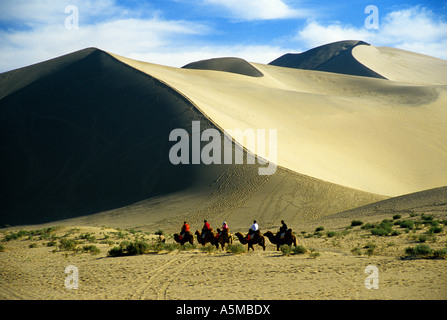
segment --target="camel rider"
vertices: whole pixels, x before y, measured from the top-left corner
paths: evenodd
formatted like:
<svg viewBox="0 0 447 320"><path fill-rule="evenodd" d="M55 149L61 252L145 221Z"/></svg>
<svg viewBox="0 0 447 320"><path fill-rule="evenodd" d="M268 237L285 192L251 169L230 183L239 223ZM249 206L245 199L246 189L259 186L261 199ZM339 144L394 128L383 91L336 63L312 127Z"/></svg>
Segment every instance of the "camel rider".
<svg viewBox="0 0 447 320"><path fill-rule="evenodd" d="M282 225L279 230L280 233L280 237L283 238L284 238L286 231L287 233L288 228L284 221L285 220L281 220L281 223Z"/></svg>
<svg viewBox="0 0 447 320"><path fill-rule="evenodd" d="M224 221L222 225L222 229L220 230L221 229L217 229L218 233L216 236L219 237L222 233L227 232L227 233L229 232L229 228L227 223Z"/></svg>
<svg viewBox="0 0 447 320"><path fill-rule="evenodd" d="M254 220L253 223L254 224L250 227L247 240L251 240L250 239L259 229L259 227L256 220Z"/></svg>
<svg viewBox="0 0 447 320"><path fill-rule="evenodd" d="M184 223L181 229L180 238L181 240L185 235L185 234L189 232L190 231L190 227L188 223L185 220Z"/></svg>
<svg viewBox="0 0 447 320"><path fill-rule="evenodd" d="M208 233L211 229L210 224L206 221L208 220L204 220L204 225L202 229L202 238L204 238L207 232Z"/></svg>

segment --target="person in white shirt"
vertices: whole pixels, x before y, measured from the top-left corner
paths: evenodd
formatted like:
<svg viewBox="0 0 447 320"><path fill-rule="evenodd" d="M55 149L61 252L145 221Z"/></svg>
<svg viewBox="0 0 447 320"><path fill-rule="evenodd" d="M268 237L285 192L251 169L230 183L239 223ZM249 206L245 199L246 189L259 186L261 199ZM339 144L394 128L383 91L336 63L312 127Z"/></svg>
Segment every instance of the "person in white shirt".
<svg viewBox="0 0 447 320"><path fill-rule="evenodd" d="M250 227L249 232L247 238L247 240L251 240L250 239L255 233L256 232L259 230L259 227L255 219L253 222L253 225Z"/></svg>
<svg viewBox="0 0 447 320"><path fill-rule="evenodd" d="M255 219L253 222L253 224L250 228L250 230L252 230L254 232L258 231L259 227Z"/></svg>

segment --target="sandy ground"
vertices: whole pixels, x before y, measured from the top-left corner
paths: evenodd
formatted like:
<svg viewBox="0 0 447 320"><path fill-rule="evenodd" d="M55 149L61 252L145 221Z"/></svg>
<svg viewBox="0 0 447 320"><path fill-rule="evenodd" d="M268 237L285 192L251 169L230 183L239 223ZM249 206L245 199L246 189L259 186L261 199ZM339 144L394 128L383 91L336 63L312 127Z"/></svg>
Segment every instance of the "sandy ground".
<svg viewBox="0 0 447 320"><path fill-rule="evenodd" d="M0 299L127 299L176 300L250 299L284 300L309 299L447 299L447 278L445 274L447 259L411 259L405 252L405 248L418 245L417 236L426 233L429 227L422 225L408 233L394 225L394 229L402 231L398 236L372 236L369 230L363 230L360 226L348 228L349 224L343 226L326 219L299 226L296 233L299 244L307 249L307 253L285 255L269 242L265 251L255 245L255 250L238 254L218 250L211 253L201 250L201 246L183 251L164 251L133 256L108 257L107 252L122 241L137 238L155 242L157 236L136 230L120 230L104 227L60 227L53 233L57 243L62 237L75 239L87 234L96 238L92 241L79 240L78 248L92 243L102 251L98 254L64 251L46 245L51 239L39 240L38 235L29 240L25 237L1 243L5 249L0 254ZM79 273L79 289L67 289L64 284L68 275L63 272L68 265L77 266ZM446 226L426 242L432 249L442 249L447 247ZM378 288L367 289L365 268L371 264L378 269ZM380 221L384 218L392 219L389 214L369 218L363 221ZM325 227L320 236L309 236L315 233L315 226ZM420 220L420 216L411 217L403 213L401 220ZM3 229L3 237L20 229ZM437 212L434 218L444 220L447 214ZM376 245L371 255L366 252L372 244ZM173 238L167 234L167 243L173 243ZM336 235L328 236L327 231L334 231ZM351 252L355 247L360 254Z"/></svg>

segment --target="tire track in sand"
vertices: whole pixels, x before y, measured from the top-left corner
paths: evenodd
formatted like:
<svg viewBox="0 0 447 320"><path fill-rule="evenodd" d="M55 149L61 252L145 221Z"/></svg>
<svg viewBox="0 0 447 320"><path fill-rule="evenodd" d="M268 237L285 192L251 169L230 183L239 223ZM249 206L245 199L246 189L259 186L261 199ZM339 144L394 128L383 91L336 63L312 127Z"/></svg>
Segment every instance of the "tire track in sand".
<svg viewBox="0 0 447 320"><path fill-rule="evenodd" d="M134 299L145 300L143 299L160 300L167 299L168 291L170 286L180 275L192 260L192 256L186 258L183 254L178 257L173 258L163 264L151 272L148 280L133 293L130 299Z"/></svg>

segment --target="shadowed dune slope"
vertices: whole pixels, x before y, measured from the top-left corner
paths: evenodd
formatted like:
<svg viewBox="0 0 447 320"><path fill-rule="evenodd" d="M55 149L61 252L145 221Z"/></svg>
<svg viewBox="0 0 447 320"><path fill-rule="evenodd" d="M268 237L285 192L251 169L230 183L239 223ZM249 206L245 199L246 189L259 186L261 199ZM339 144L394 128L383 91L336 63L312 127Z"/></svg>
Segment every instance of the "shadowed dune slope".
<svg viewBox="0 0 447 320"><path fill-rule="evenodd" d="M263 75L261 72L245 60L238 58L229 57L225 58L217 58L199 61L190 63L181 68L192 69L211 70L228 72L243 75L254 77L262 77Z"/></svg>
<svg viewBox="0 0 447 320"><path fill-rule="evenodd" d="M363 41L350 40L346 40L323 45L298 54L289 53L282 56L269 63L269 65L292 68L323 71L343 74L379 78L384 79L385 77L370 69L356 60L352 54L352 50L359 45L369 46L369 44Z"/></svg>
<svg viewBox="0 0 447 320"><path fill-rule="evenodd" d="M193 120L201 120L203 130L210 123L184 98L175 91L151 77L121 63L102 51L94 49L88 49L36 65L2 74L0 86L3 97L0 101L1 158L0 163L1 188L0 199L2 209L1 223L35 223L86 214L127 205L153 196L180 190L200 182L201 177L212 175L213 169L224 170L225 166L200 168L196 166L175 166L170 163L168 156L172 143L168 141L169 133L175 128L188 128Z"/></svg>

